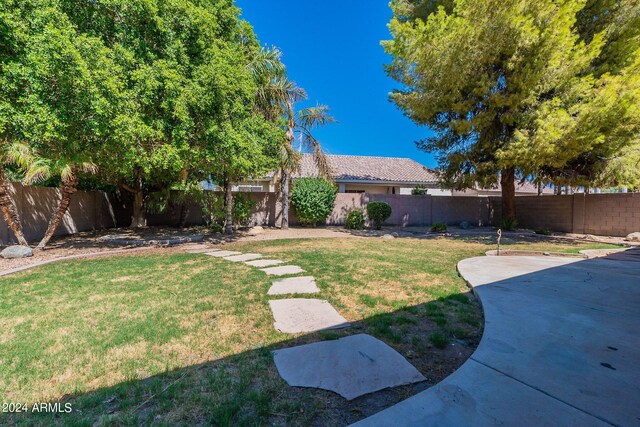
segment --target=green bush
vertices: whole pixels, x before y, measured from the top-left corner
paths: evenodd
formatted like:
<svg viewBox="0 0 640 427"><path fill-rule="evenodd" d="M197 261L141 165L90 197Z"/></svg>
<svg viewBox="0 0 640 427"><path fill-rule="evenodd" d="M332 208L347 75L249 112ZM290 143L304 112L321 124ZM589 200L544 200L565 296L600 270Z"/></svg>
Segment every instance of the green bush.
<svg viewBox="0 0 640 427"><path fill-rule="evenodd" d="M392 213L392 209L390 205L384 202L375 201L367 204L367 213L369 220L373 222L374 226L379 230L384 222L390 217Z"/></svg>
<svg viewBox="0 0 640 427"><path fill-rule="evenodd" d="M348 229L361 230L365 228L365 219L364 215L362 211L356 210L351 210L347 216L345 227Z"/></svg>
<svg viewBox="0 0 640 427"><path fill-rule="evenodd" d="M215 231L222 230L226 215L226 209L224 205L224 193L207 191L203 195L200 201L203 211L205 222L208 225ZM255 209L257 203L249 198L249 196L241 193L234 193L234 202L232 215L234 225L247 226L249 222L252 213Z"/></svg>
<svg viewBox="0 0 640 427"><path fill-rule="evenodd" d="M514 218L503 218L501 221L501 229L504 231L511 231L515 229L518 225L518 221Z"/></svg>
<svg viewBox="0 0 640 427"><path fill-rule="evenodd" d="M431 228L431 231L434 232L446 232L447 230L447 225L444 223L434 223Z"/></svg>
<svg viewBox="0 0 640 427"><path fill-rule="evenodd" d="M535 234L543 235L547 235L547 236L552 234L552 232L550 229L546 228L541 228L543 229L537 229L533 232L535 232Z"/></svg>
<svg viewBox="0 0 640 427"><path fill-rule="evenodd" d="M418 196L426 195L428 190L426 186L422 185L418 185L412 189L411 194L414 195L420 195Z"/></svg>
<svg viewBox="0 0 640 427"><path fill-rule="evenodd" d="M297 218L301 224L314 225L320 222L324 222L331 212L332 212L336 196L336 188L331 182L317 178L303 178L295 180L291 196L291 203Z"/></svg>
<svg viewBox="0 0 640 427"><path fill-rule="evenodd" d="M241 193L237 193L234 197L233 212L233 220L234 224L244 227L248 226L251 216L252 212L255 210L257 203L249 198L249 196Z"/></svg>

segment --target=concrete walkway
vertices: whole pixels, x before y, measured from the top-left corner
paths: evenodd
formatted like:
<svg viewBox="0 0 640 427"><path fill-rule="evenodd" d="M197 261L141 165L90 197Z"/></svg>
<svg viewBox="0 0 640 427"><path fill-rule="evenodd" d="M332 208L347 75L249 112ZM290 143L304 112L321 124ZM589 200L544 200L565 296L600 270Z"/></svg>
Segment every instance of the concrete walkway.
<svg viewBox="0 0 640 427"><path fill-rule="evenodd" d="M356 424L360 426L440 426L605 425L640 425L640 259L632 250L629 254L586 260L546 257L483 257L467 259L458 264L459 272L470 284L481 301L485 315L485 331L478 349L460 369L437 385Z"/></svg>

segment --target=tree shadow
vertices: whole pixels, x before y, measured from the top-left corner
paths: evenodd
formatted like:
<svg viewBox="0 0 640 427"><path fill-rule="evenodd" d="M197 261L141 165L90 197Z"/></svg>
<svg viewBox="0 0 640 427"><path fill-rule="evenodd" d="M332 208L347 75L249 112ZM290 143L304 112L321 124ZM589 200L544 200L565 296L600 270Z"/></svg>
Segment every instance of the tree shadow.
<svg viewBox="0 0 640 427"><path fill-rule="evenodd" d="M57 403L62 407L69 402L73 409L71 413L56 413L0 414L0 423L27 425L251 425L347 425L376 413L436 384L457 369L472 353L479 341L482 331L482 315L472 292L464 292L417 305L401 307L392 312L377 315L353 322L349 328L315 332L283 340L273 345L259 345L248 351L180 368L142 379L133 379L110 387L64 396L51 404ZM402 355L428 379L419 383L380 390L349 401L333 392L314 388L290 387L280 378L273 360L273 351L305 344L345 337L364 333L368 333L388 344ZM435 333L447 338L444 348L437 348L428 338ZM449 306L453 308L447 326L441 326ZM460 321L454 320L458 307L468 318Z"/></svg>

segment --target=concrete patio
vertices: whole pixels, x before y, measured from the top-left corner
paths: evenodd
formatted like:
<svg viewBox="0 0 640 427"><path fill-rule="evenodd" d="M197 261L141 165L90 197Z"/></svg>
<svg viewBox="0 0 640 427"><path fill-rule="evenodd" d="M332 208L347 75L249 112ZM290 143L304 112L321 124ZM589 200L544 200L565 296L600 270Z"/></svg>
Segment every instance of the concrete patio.
<svg viewBox="0 0 640 427"><path fill-rule="evenodd" d="M575 425L637 425L640 421L640 338L637 331L640 320L640 250L632 249L625 253L587 260L547 257L481 257L462 260L458 266L459 272L467 280L481 300L485 314L485 332L477 351L460 369L437 385L356 424L360 426L400 425L404 426Z"/></svg>

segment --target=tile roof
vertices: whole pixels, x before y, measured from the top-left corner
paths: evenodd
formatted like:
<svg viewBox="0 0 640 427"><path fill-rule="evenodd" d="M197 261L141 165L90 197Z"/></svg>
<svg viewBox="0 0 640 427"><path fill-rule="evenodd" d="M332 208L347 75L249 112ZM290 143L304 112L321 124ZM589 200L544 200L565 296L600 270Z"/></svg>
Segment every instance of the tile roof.
<svg viewBox="0 0 640 427"><path fill-rule="evenodd" d="M336 155L326 155L333 172L334 180L339 181L397 182L402 183L421 184L438 183L438 175L436 171L432 170L409 158L399 158L364 156ZM312 154L303 154L300 170L294 177L318 177L318 171Z"/></svg>

